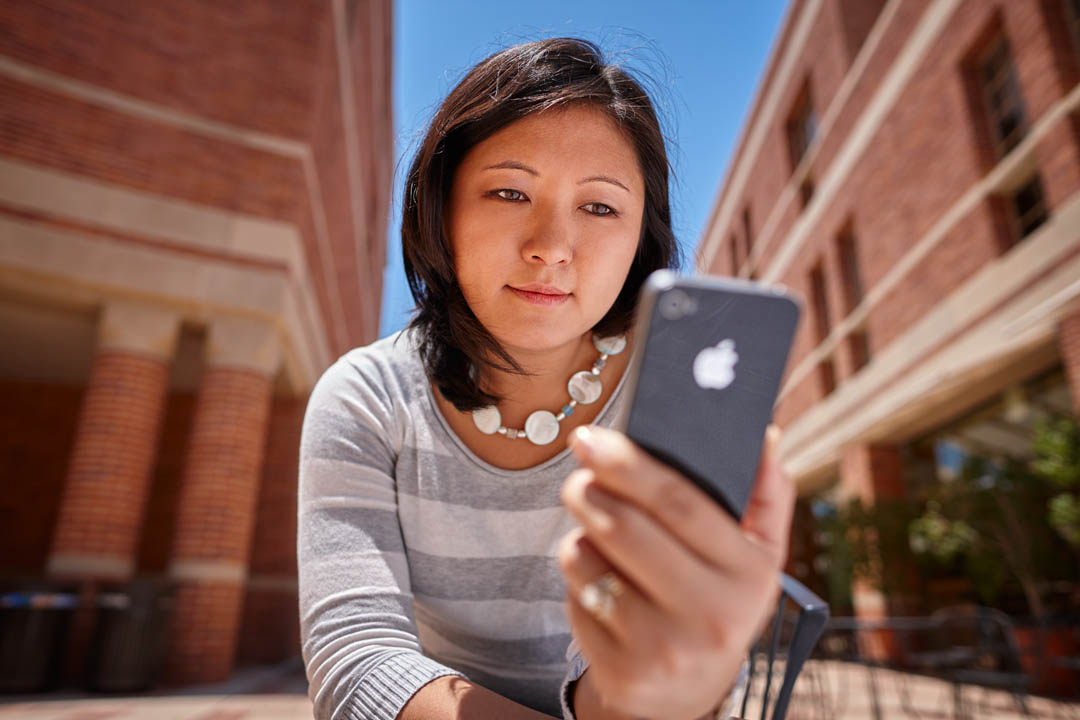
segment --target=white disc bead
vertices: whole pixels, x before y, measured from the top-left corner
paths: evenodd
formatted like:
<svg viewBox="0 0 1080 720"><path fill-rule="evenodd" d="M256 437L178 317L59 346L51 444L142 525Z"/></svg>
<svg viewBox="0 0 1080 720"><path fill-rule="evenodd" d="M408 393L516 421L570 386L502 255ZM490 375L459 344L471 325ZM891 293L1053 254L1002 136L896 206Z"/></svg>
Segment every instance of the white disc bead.
<svg viewBox="0 0 1080 720"><path fill-rule="evenodd" d="M574 374L571 378L568 384L568 390L572 399L582 404L589 404L596 401L602 394L602 384L598 377L590 371L581 371Z"/></svg>
<svg viewBox="0 0 1080 720"><path fill-rule="evenodd" d="M499 430L501 423L501 416L498 410L495 406L487 406L473 411L472 415L475 426L483 433L489 435L495 433Z"/></svg>
<svg viewBox="0 0 1080 720"><path fill-rule="evenodd" d="M536 445L546 445L553 441L559 434L559 421L553 413L545 410L539 410L530 414L525 423L524 431L527 438Z"/></svg>
<svg viewBox="0 0 1080 720"><path fill-rule="evenodd" d="M618 335L605 338L599 338L594 335L592 339L594 346L598 352L608 355L617 355L626 347L626 339L624 335Z"/></svg>

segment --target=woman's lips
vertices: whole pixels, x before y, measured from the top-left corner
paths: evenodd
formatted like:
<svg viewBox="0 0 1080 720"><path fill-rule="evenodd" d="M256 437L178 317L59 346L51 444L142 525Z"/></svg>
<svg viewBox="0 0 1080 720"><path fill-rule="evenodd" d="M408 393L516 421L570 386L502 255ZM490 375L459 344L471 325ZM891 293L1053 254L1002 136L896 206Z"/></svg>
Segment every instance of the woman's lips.
<svg viewBox="0 0 1080 720"><path fill-rule="evenodd" d="M545 306L552 306L559 305L568 300L571 294L550 294L546 293L522 290L508 286L511 291L519 297L533 304Z"/></svg>

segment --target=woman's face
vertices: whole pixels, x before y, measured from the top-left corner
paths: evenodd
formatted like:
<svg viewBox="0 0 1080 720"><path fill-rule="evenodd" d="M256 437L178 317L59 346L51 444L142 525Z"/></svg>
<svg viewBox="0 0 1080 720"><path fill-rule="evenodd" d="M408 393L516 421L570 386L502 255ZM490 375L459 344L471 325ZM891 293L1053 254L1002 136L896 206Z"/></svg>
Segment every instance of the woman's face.
<svg viewBox="0 0 1080 720"><path fill-rule="evenodd" d="M636 252L644 207L644 181L633 145L601 109L578 105L531 115L505 127L472 148L456 170L445 221L457 278L465 298L477 318L505 348L535 351L552 348L577 340L607 313L619 294Z"/></svg>

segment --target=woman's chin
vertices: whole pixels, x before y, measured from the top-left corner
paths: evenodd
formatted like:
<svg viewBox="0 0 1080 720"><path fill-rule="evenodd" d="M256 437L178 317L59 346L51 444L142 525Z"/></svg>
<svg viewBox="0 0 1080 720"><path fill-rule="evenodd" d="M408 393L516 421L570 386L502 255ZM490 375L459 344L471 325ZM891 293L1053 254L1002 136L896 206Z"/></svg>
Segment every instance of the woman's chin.
<svg viewBox="0 0 1080 720"><path fill-rule="evenodd" d="M493 331L493 334L505 348L529 352L541 352L555 350L569 343L575 342L587 331L588 327L583 324L579 332L576 328L576 324L564 321L562 322L531 322L524 326L520 326L503 331Z"/></svg>

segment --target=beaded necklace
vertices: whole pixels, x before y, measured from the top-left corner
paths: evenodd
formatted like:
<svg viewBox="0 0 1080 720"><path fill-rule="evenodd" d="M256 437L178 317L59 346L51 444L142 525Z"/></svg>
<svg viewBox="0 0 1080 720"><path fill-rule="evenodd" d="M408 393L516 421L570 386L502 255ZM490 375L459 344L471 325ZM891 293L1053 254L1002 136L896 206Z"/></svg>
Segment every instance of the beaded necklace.
<svg viewBox="0 0 1080 720"><path fill-rule="evenodd" d="M505 436L509 439L526 438L536 445L550 444L559 435L559 423L574 412L576 405L593 403L602 395L603 387L599 376L606 364L607 357L621 353L626 345L625 335L619 335L604 338L592 337L593 345L600 354L589 370L576 372L568 381L569 402L556 414L546 410L536 410L528 416L523 429L508 428L503 425L499 411L494 404L472 411L473 422L480 432L490 435L497 433Z"/></svg>

